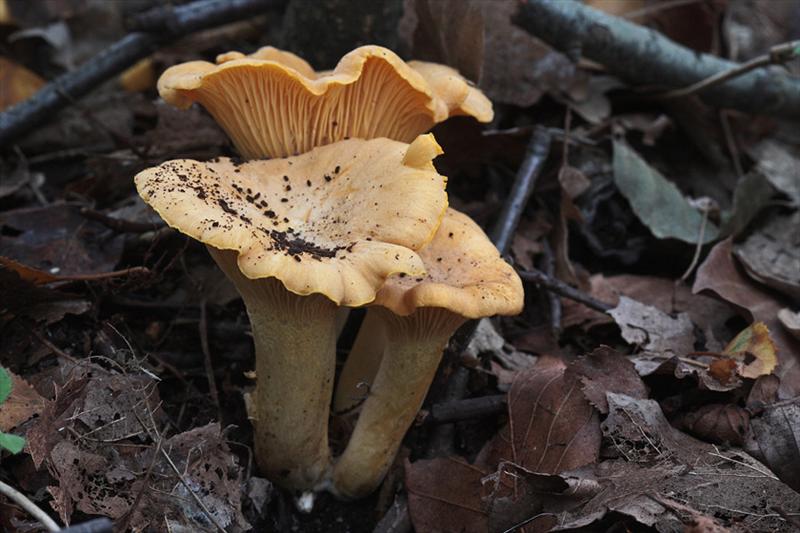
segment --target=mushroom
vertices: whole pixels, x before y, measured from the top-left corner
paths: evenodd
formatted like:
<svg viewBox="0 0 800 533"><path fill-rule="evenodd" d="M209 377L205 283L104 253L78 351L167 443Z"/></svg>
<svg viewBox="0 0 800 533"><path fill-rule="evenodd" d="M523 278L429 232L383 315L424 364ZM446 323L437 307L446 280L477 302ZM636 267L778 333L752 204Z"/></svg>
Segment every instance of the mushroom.
<svg viewBox="0 0 800 533"><path fill-rule="evenodd" d="M382 324L381 332L386 338L383 353L373 354L381 358L380 366L361 410L353 433L344 452L335 464L332 472L331 491L344 498L357 498L367 495L378 486L394 458L405 433L413 421L431 384L445 346L456 329L467 320L496 315L512 315L522 311L524 295L520 278L512 267L502 259L501 255L478 225L467 216L449 208L433 241L419 252L428 273L422 276L398 274L389 278L368 310L371 319Z"/></svg>
<svg viewBox="0 0 800 533"><path fill-rule="evenodd" d="M419 136L411 145L387 139L341 141L295 157L239 163L226 157L206 163L177 159L143 171L134 178L140 195L172 227L206 244L212 257L236 286L247 308L255 343L257 386L253 399L256 461L269 478L286 488L311 489L323 477L330 465L327 428L335 366L335 317L339 306L361 306L371 302L387 277L395 272L418 277L424 273L424 265L415 251L431 240L446 210L445 178L436 172L431 160L442 151L431 134Z"/></svg>
<svg viewBox="0 0 800 533"><path fill-rule="evenodd" d="M455 70L443 65L413 61L406 63L390 50L377 46L362 46L345 55L333 71L315 72L304 60L290 53L266 46L248 57L235 51L217 56L217 65L199 60L172 66L158 80L159 94L170 104L184 109L197 101L205 107L230 136L242 156L246 158L281 157L303 153L315 147L350 138L386 138L407 142L453 115L470 115L484 123L493 118L491 102Z"/></svg>

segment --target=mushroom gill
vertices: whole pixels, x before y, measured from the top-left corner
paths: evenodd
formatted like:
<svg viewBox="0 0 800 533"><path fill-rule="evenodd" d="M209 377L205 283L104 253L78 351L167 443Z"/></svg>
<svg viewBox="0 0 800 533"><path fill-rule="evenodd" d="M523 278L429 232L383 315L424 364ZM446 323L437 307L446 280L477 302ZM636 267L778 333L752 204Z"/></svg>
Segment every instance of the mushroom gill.
<svg viewBox="0 0 800 533"><path fill-rule="evenodd" d="M390 50L377 46L362 46L345 55L334 70L316 73L304 60L290 53L266 46L248 57L233 51L217 57L217 65L197 60L168 68L158 81L159 94L169 103L184 108L197 101L204 106L228 133L244 158L283 157L306 152L315 147L350 138L371 139L381 137L407 142L453 115L470 115L483 122L489 122L493 116L491 102L455 70L443 65L414 61L406 63Z"/></svg>

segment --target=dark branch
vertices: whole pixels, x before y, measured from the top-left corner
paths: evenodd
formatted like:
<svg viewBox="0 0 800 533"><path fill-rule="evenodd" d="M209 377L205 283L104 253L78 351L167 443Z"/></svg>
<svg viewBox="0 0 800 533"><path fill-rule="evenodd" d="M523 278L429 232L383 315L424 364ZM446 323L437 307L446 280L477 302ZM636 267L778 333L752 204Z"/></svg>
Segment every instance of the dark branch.
<svg viewBox="0 0 800 533"><path fill-rule="evenodd" d="M505 254L508 250L521 217L537 179L540 174L549 153L551 136L549 131L543 127L536 127L527 146L524 160L517 173L511 190L502 209L501 215L495 225L491 234L492 240L501 254Z"/></svg>
<svg viewBox="0 0 800 533"><path fill-rule="evenodd" d="M633 84L678 88L689 86L719 73L737 68L739 64L707 54L697 53L672 41L658 32L588 7L579 2L556 0L524 0L514 18L516 24L557 49L574 57L578 53L589 59L603 64L609 72ZM790 118L800 118L800 80L773 69L759 69L715 86L709 86L699 93L711 105Z"/></svg>
<svg viewBox="0 0 800 533"><path fill-rule="evenodd" d="M139 60L149 55L164 43L195 31L220 25L258 13L270 7L283 4L283 0L199 0L192 3L176 7L160 7L143 14L144 22L138 24L158 31L130 33L73 71L64 74L49 83L31 98L5 111L0 114L0 146L7 146L29 131L53 118L55 113L75 99L79 98ZM161 26L155 23L159 20L165 20Z"/></svg>
<svg viewBox="0 0 800 533"><path fill-rule="evenodd" d="M550 291L583 304L590 308L600 312L605 312L613 308L613 305L601 301L567 284L562 281L550 276L539 270L534 269L527 271L518 271L518 273L523 280L533 282Z"/></svg>
<svg viewBox="0 0 800 533"><path fill-rule="evenodd" d="M422 424L436 424L449 423L467 420L471 420L499 414L506 410L506 394L496 395L450 401L433 405L427 410L421 411L418 418Z"/></svg>

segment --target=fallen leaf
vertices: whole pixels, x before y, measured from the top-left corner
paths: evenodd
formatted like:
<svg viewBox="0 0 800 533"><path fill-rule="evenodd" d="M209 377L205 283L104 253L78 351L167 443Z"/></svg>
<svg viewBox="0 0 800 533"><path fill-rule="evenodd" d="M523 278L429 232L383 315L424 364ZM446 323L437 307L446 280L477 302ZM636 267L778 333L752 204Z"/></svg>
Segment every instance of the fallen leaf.
<svg viewBox="0 0 800 533"><path fill-rule="evenodd" d="M720 237L732 236L736 237L744 231L755 217L767 206L774 195L775 190L766 178L759 171L751 171L739 179L734 192L732 206L729 210L723 212L720 230Z"/></svg>
<svg viewBox="0 0 800 533"><path fill-rule="evenodd" d="M0 263L12 269L21 264L26 268L21 274L33 270L39 274L38 280L46 279L47 275L57 276L82 275L112 271L121 257L124 241L123 236L115 234L105 226L81 216L77 206L55 204L45 207L16 209L0 213L0 227L4 228L0 239Z"/></svg>
<svg viewBox="0 0 800 533"><path fill-rule="evenodd" d="M683 414L674 422L676 426L699 438L709 442L739 446L743 445L745 434L749 431L750 415L746 410L734 404L722 404L712 403L703 406L691 412Z"/></svg>
<svg viewBox="0 0 800 533"><path fill-rule="evenodd" d="M763 461L779 478L796 491L800 491L800 405L796 399L788 402L782 402L766 406L760 416L753 418L750 425L750 431L746 436L744 448L751 454Z"/></svg>
<svg viewBox="0 0 800 533"><path fill-rule="evenodd" d="M570 368L580 375L583 393L587 400L602 414L608 414L608 407L606 395L609 391L624 394L636 398L646 398L648 392L633 364L627 357L607 346L602 346L570 364Z"/></svg>
<svg viewBox="0 0 800 533"><path fill-rule="evenodd" d="M482 486L481 479L490 472L479 467L471 465L464 460L456 457L446 457L405 463L405 484L408 495L409 514L416 531L432 531L474 533L485 533L488 528L487 514L482 499Z"/></svg>
<svg viewBox="0 0 800 533"><path fill-rule="evenodd" d="M800 156L787 145L771 138L763 140L748 150L755 161L757 170L764 175L774 187L790 197L796 205L800 205L800 182L797 178L797 170L800 166Z"/></svg>
<svg viewBox="0 0 800 533"><path fill-rule="evenodd" d="M742 360L743 367L739 372L743 377L755 379L760 376L772 373L777 363L776 348L770 337L769 328L762 322L756 322L738 334L726 347L722 354ZM744 362L747 355L755 357L755 361L745 364Z"/></svg>
<svg viewBox="0 0 800 533"><path fill-rule="evenodd" d="M557 473L594 462L598 459L600 441L599 420L597 412L581 392L580 376L557 359L540 357L536 366L518 372L508 393L509 424L483 449L477 462L492 469L502 461L509 461L532 471L542 473Z"/></svg>
<svg viewBox="0 0 800 533"><path fill-rule="evenodd" d="M742 310L750 321L764 322L769 329L777 350L778 364L774 371L781 381L780 394L782 398L790 398L800 394L800 365L797 360L800 355L800 344L780 324L777 315L783 305L769 293L754 284L737 270L731 251L731 241L728 239L715 245L697 272L692 292L709 291Z"/></svg>
<svg viewBox="0 0 800 533"><path fill-rule="evenodd" d="M800 211L788 216L772 216L765 225L752 233L741 243L734 246L734 254L752 278L800 301Z"/></svg>
<svg viewBox="0 0 800 533"><path fill-rule="evenodd" d="M699 239L703 216L674 185L653 168L623 141L615 140L613 154L614 180L621 193L628 199L633 210L639 218L658 239L673 238L695 245ZM702 242L707 243L717 239L720 230L709 220L705 226Z"/></svg>
<svg viewBox="0 0 800 533"><path fill-rule="evenodd" d="M570 198L574 199L579 196L589 188L591 184L590 180L578 169L568 165L564 165L559 169L558 180L562 188Z"/></svg>
<svg viewBox="0 0 800 533"><path fill-rule="evenodd" d="M674 318L654 307L648 306L622 295L618 305L608 312L614 319L621 330L622 336L627 342L641 347L648 352L658 354L666 354L683 355L693 351L695 341L693 325L687 313L679 313Z"/></svg>
<svg viewBox="0 0 800 533"><path fill-rule="evenodd" d="M23 379L10 371L6 371L11 381L11 391L9 396L4 401L0 399L0 431L7 432L13 429L31 418L40 415L44 407L45 400L38 394L34 388Z"/></svg>

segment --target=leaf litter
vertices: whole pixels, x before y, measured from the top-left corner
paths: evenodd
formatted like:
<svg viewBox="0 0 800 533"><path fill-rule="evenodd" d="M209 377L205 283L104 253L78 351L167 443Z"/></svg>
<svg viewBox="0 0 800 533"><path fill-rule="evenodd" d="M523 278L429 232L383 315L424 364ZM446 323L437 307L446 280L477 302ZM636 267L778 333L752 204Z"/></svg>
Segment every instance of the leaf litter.
<svg viewBox="0 0 800 533"><path fill-rule="evenodd" d="M290 496L251 471L250 430L241 398L253 361L242 303L202 249L165 228L134 194L130 178L140 168L180 156L201 159L236 155L223 132L201 108L178 111L159 102L149 81L136 95L111 82L24 138L0 160L0 355L15 384L10 397L0 407L0 429L27 437L24 453L3 459L3 474L67 524L102 514L127 530L213 530L215 522L230 530L370 531L397 493L407 492L410 519L418 531L546 531L551 530L786 531L798 517L799 439L796 239L800 145L794 125L712 108L695 99L661 104L570 51L558 52L510 22L517 3L405 1L407 54L448 63L472 79L494 100L496 117L489 132L463 118L435 128L446 153L436 167L448 175L451 201L491 229L534 124L548 127L553 148L514 238L511 255L520 270L543 269L612 308L607 314L526 284L526 309L520 317L482 322L468 353L452 357L470 370L464 394L471 401L506 394L503 411L456 423L445 457L429 456L438 428L412 427L401 455L405 477L391 476L376 498L344 506L322 494L311 516L294 511ZM653 10L650 2L592 2L593 6L655 28L699 52L729 51L732 58L754 57L776 42L793 38L781 7L753 7L713 1ZM101 51L123 31L118 7L72 2L12 12L11 26L32 31L7 44L15 62L52 80L65 63ZM248 31L196 35L150 58L156 73L177 59L212 59L222 46L251 50L280 33L280 16L265 22L247 21ZM142 264L150 273L110 280L76 281ZM68 27L73 32L60 51L41 39ZM221 406L213 406L206 392L210 379L219 386ZM429 403L452 398L446 385L431 392ZM10 510L15 526L30 527L28 519ZM691 287L677 280L687 271L697 271ZM345 351L354 332L352 324L339 341ZM94 34L88 29L107 18L106 31ZM445 365L440 380L445 383L456 367ZM7 524L7 507L0 507L0 523Z"/></svg>

